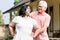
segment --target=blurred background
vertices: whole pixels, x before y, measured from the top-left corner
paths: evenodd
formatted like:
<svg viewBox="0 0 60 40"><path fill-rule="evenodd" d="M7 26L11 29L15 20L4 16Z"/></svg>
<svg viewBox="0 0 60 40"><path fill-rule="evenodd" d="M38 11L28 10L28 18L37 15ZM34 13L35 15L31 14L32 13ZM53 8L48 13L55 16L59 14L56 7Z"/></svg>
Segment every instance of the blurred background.
<svg viewBox="0 0 60 40"><path fill-rule="evenodd" d="M36 11L37 10L38 2L41 0L7 0L3 1L5 0L0 0L0 40L12 40L13 37L9 34L9 30L8 26L11 21L14 17L19 15L19 13L18 13L21 6L25 4L28 5L30 5L32 7L32 11ZM49 39L52 40L60 40L60 0L44 0L48 3L48 7L46 11L51 17L51 20L50 25L47 31L49 36Z"/></svg>

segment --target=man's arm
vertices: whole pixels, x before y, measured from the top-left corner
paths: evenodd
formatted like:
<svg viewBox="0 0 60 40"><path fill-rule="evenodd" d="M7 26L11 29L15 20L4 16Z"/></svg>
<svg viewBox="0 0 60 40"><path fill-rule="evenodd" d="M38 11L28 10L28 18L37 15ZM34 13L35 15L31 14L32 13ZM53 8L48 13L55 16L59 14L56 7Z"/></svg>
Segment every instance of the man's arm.
<svg viewBox="0 0 60 40"><path fill-rule="evenodd" d="M31 32L33 33L33 38L36 38L39 34L41 29L39 25L37 24L35 24L33 28L35 29L35 32Z"/></svg>
<svg viewBox="0 0 60 40"><path fill-rule="evenodd" d="M47 16L43 27L41 28L40 33L41 33L47 30L48 27L50 23L50 19L51 19L49 15L48 18Z"/></svg>

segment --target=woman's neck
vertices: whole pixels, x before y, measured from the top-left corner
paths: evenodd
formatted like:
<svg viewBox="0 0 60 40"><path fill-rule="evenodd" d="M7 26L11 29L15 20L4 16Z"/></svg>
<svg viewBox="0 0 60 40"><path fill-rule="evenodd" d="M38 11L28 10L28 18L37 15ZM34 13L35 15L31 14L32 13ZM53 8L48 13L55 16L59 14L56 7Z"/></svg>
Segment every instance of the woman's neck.
<svg viewBox="0 0 60 40"><path fill-rule="evenodd" d="M23 17L26 19L29 17L27 15Z"/></svg>

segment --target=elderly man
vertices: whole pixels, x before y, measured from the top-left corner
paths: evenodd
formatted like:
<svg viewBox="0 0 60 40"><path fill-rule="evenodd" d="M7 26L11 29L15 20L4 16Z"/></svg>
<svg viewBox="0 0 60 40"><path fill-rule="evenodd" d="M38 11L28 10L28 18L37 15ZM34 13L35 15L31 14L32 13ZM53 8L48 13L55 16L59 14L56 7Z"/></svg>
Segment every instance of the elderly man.
<svg viewBox="0 0 60 40"><path fill-rule="evenodd" d="M30 14L31 17L35 19L38 23L40 27L41 28L40 33L36 38L33 39L35 40L49 40L47 32L47 29L49 25L50 21L50 15L45 12L47 8L47 2L45 1L40 1L38 7L38 11L35 11Z"/></svg>

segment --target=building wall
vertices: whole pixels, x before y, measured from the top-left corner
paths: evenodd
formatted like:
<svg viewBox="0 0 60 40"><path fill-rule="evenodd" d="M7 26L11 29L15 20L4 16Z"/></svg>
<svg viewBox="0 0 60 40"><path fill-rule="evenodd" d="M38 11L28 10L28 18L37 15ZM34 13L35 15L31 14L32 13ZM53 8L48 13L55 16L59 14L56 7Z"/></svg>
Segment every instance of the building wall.
<svg viewBox="0 0 60 40"><path fill-rule="evenodd" d="M60 7L59 8L60 0L46 0L48 4L48 8L49 10L48 10L48 13L50 13L50 7L53 6L53 13L52 14L53 14L53 16L51 15L51 18L53 18L53 21L52 22L53 22L53 26L52 27L53 28L53 32L49 32L49 36L53 36L56 35L56 38L59 33L59 30L60 30L60 24L59 23L60 23L60 19L59 18L60 17L60 14L59 14L60 9L59 9ZM50 29L52 29L50 28ZM52 20L52 19L51 19Z"/></svg>
<svg viewBox="0 0 60 40"><path fill-rule="evenodd" d="M57 1L53 0L46 0L48 4L48 8L51 6L53 6L53 15L54 19L53 17L54 25L53 23L54 27L54 30L59 30L59 6L60 0L55 0Z"/></svg>
<svg viewBox="0 0 60 40"><path fill-rule="evenodd" d="M59 1L57 0L55 1L54 2L54 30L59 30Z"/></svg>

